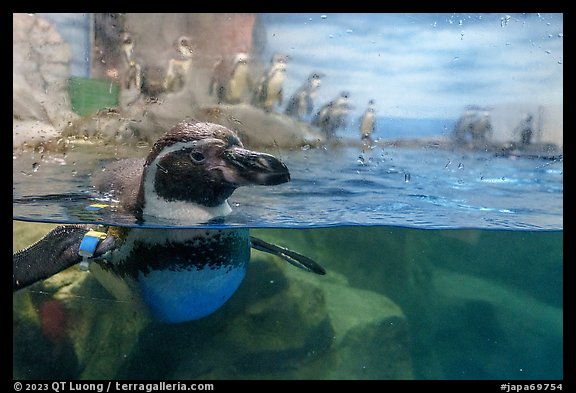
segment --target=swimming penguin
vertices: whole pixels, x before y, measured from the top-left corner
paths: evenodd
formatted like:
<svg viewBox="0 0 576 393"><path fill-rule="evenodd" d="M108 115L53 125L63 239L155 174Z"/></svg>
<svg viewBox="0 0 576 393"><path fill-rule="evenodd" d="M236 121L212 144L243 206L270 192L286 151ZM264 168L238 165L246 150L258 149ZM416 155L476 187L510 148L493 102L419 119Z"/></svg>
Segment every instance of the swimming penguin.
<svg viewBox="0 0 576 393"><path fill-rule="evenodd" d="M252 100L252 104L257 107L263 108L267 112L273 111L275 105L282 105L283 99L283 86L286 76L288 56L284 55L276 54L272 57L270 66L261 78L253 94Z"/></svg>
<svg viewBox="0 0 576 393"><path fill-rule="evenodd" d="M186 36L182 36L177 39L175 44L176 48L176 55L172 58L169 61L163 85L165 92L174 92L182 90L186 83L191 65L194 52L194 47L191 39Z"/></svg>
<svg viewBox="0 0 576 393"><path fill-rule="evenodd" d="M350 92L346 91L342 91L338 97L321 107L312 120L311 124L320 128L325 135L327 139L334 139L337 128L342 128L346 126L346 117L353 108L349 103Z"/></svg>
<svg viewBox="0 0 576 393"><path fill-rule="evenodd" d="M316 274L325 274L324 269L315 262L297 253L250 236L248 228L141 228L109 227L99 231L88 225L66 225L58 227L32 246L13 255L13 291L17 290L49 277L75 264L85 265L116 298L142 303L160 322L175 323L198 319L215 312L234 294L245 276L251 248L277 255L294 265ZM145 159L128 159L115 162L93 181L96 190L111 192L119 202L119 207L132 212L142 223L151 218L158 218L181 224L219 222L232 211L227 200L237 187L248 185L276 185L290 181L290 174L285 164L272 155L245 149L236 134L227 128L217 124L183 122L178 124L157 141Z"/></svg>
<svg viewBox="0 0 576 393"><path fill-rule="evenodd" d="M375 131L376 125L374 102L373 98L368 101L368 106L363 114L360 119L360 124L359 128L362 141L367 141L365 142L372 143L371 134Z"/></svg>
<svg viewBox="0 0 576 393"><path fill-rule="evenodd" d="M313 110L313 100L316 93L321 84L322 74L314 72L315 73L310 74L305 83L299 88L296 91L291 97L288 103L284 113L300 121L304 120L305 117L310 116Z"/></svg>

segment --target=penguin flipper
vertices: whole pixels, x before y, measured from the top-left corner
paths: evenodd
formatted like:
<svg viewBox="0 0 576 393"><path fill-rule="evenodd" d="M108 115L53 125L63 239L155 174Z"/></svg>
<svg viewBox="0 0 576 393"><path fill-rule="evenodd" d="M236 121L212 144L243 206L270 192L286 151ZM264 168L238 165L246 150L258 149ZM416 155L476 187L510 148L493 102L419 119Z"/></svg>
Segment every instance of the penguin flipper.
<svg viewBox="0 0 576 393"><path fill-rule="evenodd" d="M69 267L82 261L82 256L79 255L79 248L85 234L89 231L90 227L86 225L63 225L55 228L40 240L29 247L13 254L13 292L50 277ZM94 253L94 257L101 255L115 247L115 237L109 236L99 243Z"/></svg>
<svg viewBox="0 0 576 393"><path fill-rule="evenodd" d="M294 251L269 243L257 238L250 236L251 244L254 249L272 254L280 257L291 264L306 271L322 275L326 274L325 269L313 260Z"/></svg>

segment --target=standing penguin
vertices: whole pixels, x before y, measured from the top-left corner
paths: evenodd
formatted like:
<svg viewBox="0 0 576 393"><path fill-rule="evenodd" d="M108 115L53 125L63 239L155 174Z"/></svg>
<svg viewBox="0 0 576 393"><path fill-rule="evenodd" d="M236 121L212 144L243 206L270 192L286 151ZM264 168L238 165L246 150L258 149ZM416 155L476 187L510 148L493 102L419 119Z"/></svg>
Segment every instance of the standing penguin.
<svg viewBox="0 0 576 393"><path fill-rule="evenodd" d="M123 88L128 89L134 88L140 92L142 85L142 73L140 64L135 59L133 54L134 44L134 38L130 33L124 32L121 36L121 48L123 63L123 68L124 68L122 84Z"/></svg>
<svg viewBox="0 0 576 393"><path fill-rule="evenodd" d="M252 88L252 83L250 75L249 56L245 53L241 52L235 56L231 73L226 85L226 100L228 103L235 104L243 102L246 102Z"/></svg>
<svg viewBox="0 0 576 393"><path fill-rule="evenodd" d="M368 106L363 114L360 119L360 124L359 128L361 139L364 143L372 144L372 140L371 136L374 131L376 127L375 110L374 105L375 103L373 99L369 99Z"/></svg>
<svg viewBox="0 0 576 393"><path fill-rule="evenodd" d="M303 121L305 117L310 116L313 110L313 100L316 93L321 84L321 78L325 75L315 72L310 74L305 83L299 88L296 91L291 97L288 103L284 113L300 121Z"/></svg>
<svg viewBox="0 0 576 393"><path fill-rule="evenodd" d="M236 104L248 101L252 87L252 81L250 76L249 57L245 52L238 52L232 61L226 61L224 56L219 56L213 66L211 80L209 86L209 94L216 97L218 103L223 103Z"/></svg>
<svg viewBox="0 0 576 393"><path fill-rule="evenodd" d="M215 96L218 104L225 102L226 98L226 88L228 69L224 56L218 56L215 61L212 67L211 79L209 83L208 94L211 96Z"/></svg>
<svg viewBox="0 0 576 393"><path fill-rule="evenodd" d="M313 261L297 253L250 236L248 228L140 228L108 227L96 232L90 225L65 225L58 227L32 246L13 255L13 291L18 290L57 273L78 263L88 268L108 290L118 298L143 304L157 320L169 323L177 323L201 318L215 312L234 294L245 276L251 248L274 254L305 270L324 275L324 269ZM111 192L119 202L119 207L134 214L141 221L152 218L167 220L171 223L188 224L220 220L232 211L227 200L237 187L248 185L276 185L289 181L290 174L286 166L272 155L245 149L235 133L220 125L209 123L184 123L177 125L157 141L145 159L128 159L111 163L104 172L93 180L97 190Z"/></svg>
<svg viewBox="0 0 576 393"><path fill-rule="evenodd" d="M282 105L283 99L283 86L286 76L288 56L284 55L276 54L272 57L270 66L261 78L253 94L252 103L254 106L262 108L267 112L272 112L276 104L277 105Z"/></svg>
<svg viewBox="0 0 576 393"><path fill-rule="evenodd" d="M163 84L164 90L167 92L175 92L183 89L189 76L189 71L191 67L194 50L192 40L186 36L180 36L175 43L176 47L176 55L172 58L169 61Z"/></svg>
<svg viewBox="0 0 576 393"><path fill-rule="evenodd" d="M349 103L350 92L346 91L342 91L338 97L321 107L312 120L311 124L320 128L328 140L335 138L336 130L346 126L346 117L353 108Z"/></svg>

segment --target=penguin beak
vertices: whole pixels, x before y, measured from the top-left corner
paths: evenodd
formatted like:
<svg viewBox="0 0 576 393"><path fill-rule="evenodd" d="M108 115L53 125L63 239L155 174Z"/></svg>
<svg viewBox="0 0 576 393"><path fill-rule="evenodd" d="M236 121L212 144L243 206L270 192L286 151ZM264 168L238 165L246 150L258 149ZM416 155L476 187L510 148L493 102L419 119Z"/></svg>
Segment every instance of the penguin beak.
<svg viewBox="0 0 576 393"><path fill-rule="evenodd" d="M264 153L256 152L235 146L224 150L223 157L227 165L223 173L227 181L238 186L249 185L264 185L268 186L281 184L290 181L290 174L288 169L284 163L272 155Z"/></svg>

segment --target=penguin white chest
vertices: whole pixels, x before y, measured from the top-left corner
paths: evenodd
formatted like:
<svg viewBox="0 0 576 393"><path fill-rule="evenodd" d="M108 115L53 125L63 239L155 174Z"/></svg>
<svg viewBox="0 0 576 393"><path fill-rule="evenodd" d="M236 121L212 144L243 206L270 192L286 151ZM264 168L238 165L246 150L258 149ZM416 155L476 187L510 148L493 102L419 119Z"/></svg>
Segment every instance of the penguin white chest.
<svg viewBox="0 0 576 393"><path fill-rule="evenodd" d="M100 273L107 273L118 278L100 280L111 293L117 294L118 288L109 288L110 283L115 286L122 281L128 284L128 293L145 305L155 319L170 323L175 323L202 318L216 311L234 294L244 278L250 257L250 241L248 229L221 230L191 229L152 229L138 228L130 231L122 247L112 253L101 266ZM126 294L126 288L121 290Z"/></svg>
<svg viewBox="0 0 576 393"><path fill-rule="evenodd" d="M270 79L268 86L268 94L266 98L266 104L271 105L277 100L282 90L283 85L285 78L285 73L278 71L273 74Z"/></svg>
<svg viewBox="0 0 576 393"><path fill-rule="evenodd" d="M236 68L235 72L229 82L228 91L229 95L229 99L235 101L240 101L246 98L247 93L248 95L249 87L248 81L249 73L248 66L244 64L239 64Z"/></svg>

